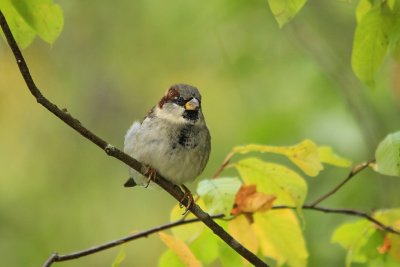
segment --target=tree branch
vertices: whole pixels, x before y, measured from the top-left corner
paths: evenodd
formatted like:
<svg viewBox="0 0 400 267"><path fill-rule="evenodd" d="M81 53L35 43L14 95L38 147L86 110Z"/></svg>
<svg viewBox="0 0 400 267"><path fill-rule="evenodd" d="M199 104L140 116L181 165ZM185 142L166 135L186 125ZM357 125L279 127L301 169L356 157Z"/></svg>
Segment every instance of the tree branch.
<svg viewBox="0 0 400 267"><path fill-rule="evenodd" d="M28 88L39 104L43 106L49 111L90 141L106 152L106 154L123 162L140 173L144 174L142 171L142 164L128 155L99 137L93 133L68 113L63 111L45 97L43 95L35 84L30 74L29 69L13 36L2 12L0 10L0 24L16 60L19 68ZM246 259L251 263L257 266L269 266L242 245L230 235L196 204L190 206L189 210L235 251ZM186 206L189 204L187 198L184 198L184 194L179 187L166 180L158 174L157 176L156 183L169 193L172 196Z"/></svg>
<svg viewBox="0 0 400 267"><path fill-rule="evenodd" d="M354 166L346 178L334 188L325 194L320 197L309 205L310 207L314 207L315 206L327 198L335 193L349 181L356 175L366 168L372 163L375 162L375 159L374 159L366 162L364 162Z"/></svg>
<svg viewBox="0 0 400 267"><path fill-rule="evenodd" d="M388 226L377 220L368 214L364 212L359 211L350 209L334 209L321 207L313 205L303 205L302 208L306 210L313 210L322 212L327 213L331 213L344 214L359 217L366 219L371 222L378 226L383 230L394 234L400 235L400 231L396 230L392 227ZM283 206L275 206L271 208L273 209L297 209L297 207L294 207L282 205Z"/></svg>
<svg viewBox="0 0 400 267"><path fill-rule="evenodd" d="M75 259L96 253L125 243L139 238L146 237L151 234L178 226L198 222L201 220L197 218L192 218L194 219L181 220L163 225L159 226L134 234L97 246L87 249L72 253L63 255L60 255L56 252L51 255L45 262L42 267L50 267L54 262L58 262L70 260ZM224 217L223 213L218 215L214 215L210 217L214 219L222 218Z"/></svg>

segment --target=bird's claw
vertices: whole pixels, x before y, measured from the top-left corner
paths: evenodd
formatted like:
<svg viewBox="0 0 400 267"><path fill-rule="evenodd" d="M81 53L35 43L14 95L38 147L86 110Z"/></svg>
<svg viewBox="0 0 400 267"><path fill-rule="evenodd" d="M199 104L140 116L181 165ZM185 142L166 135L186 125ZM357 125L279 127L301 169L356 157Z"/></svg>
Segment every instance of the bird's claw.
<svg viewBox="0 0 400 267"><path fill-rule="evenodd" d="M155 181L157 176L157 172L154 168L150 167L149 168L145 175L149 178L148 179L146 185L143 187L147 188L149 185L151 181Z"/></svg>
<svg viewBox="0 0 400 267"><path fill-rule="evenodd" d="M188 202L186 206L185 205L185 210L182 215L185 215L189 210L194 203L194 199L192 194L190 190L184 185L181 185L182 189L184 190L184 194L179 204L179 205L181 209L184 205L182 203L187 197L188 201Z"/></svg>

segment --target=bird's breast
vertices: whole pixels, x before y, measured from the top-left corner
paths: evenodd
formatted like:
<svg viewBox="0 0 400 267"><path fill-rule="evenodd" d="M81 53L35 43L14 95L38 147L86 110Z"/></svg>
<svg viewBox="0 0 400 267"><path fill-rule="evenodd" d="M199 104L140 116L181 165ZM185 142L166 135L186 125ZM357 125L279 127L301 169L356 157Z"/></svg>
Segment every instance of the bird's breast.
<svg viewBox="0 0 400 267"><path fill-rule="evenodd" d="M186 150L190 150L195 148L198 146L199 142L203 142L202 141L199 135L200 133L199 129L198 129L192 125L186 125L177 129L171 133L171 148L174 150L179 149Z"/></svg>

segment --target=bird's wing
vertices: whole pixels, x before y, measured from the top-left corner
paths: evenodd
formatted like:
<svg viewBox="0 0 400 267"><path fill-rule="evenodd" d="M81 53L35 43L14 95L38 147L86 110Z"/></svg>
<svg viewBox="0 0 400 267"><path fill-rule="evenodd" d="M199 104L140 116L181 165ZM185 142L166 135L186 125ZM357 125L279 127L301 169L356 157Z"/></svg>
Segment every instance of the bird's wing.
<svg viewBox="0 0 400 267"><path fill-rule="evenodd" d="M132 125L127 132L125 136L124 143L124 151L129 154L131 153L134 148L135 144L135 136L139 130L141 126L141 124L139 121L135 121Z"/></svg>

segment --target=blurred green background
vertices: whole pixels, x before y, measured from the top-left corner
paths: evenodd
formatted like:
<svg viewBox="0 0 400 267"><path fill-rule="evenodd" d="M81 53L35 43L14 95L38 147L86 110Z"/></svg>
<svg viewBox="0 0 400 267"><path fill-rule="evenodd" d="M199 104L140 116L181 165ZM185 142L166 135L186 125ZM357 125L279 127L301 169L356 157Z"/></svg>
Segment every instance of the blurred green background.
<svg viewBox="0 0 400 267"><path fill-rule="evenodd" d="M171 84L183 82L197 86L202 91L204 112L212 135L212 152L208 166L199 179L211 176L233 146L250 143L277 145L292 145L306 138L330 146L356 163L370 159L378 142L389 132L399 130L399 83L394 62L386 62L378 76L376 89L366 88L355 79L350 67L350 59L355 20L354 14L356 1L310 0L293 21L283 29L279 29L265 1L226 0L202 1L186 0L108 1L60 1L65 17L64 31L52 47L39 40L23 52L39 89L60 107L64 107L90 129L121 149L125 132L135 119L141 119ZM170 209L176 202L161 190L127 189L121 187L127 177L127 168L98 149L37 104L26 88L9 49L2 40L0 44L0 167L0 257L2 266L40 266L53 251L68 253L121 237L131 232L142 230L168 222ZM399 179L379 176L366 170L323 204L330 207L345 207L369 211L379 208L400 206ZM330 236L336 225L354 218L305 211L305 234L310 255L309 266L343 266L345 252L330 242ZM154 266L166 246L154 235L128 244L126 248L127 258L121 266ZM348 170L328 167L318 178L307 178L310 187L308 200L312 200L334 186L347 175ZM60 263L55 266L110 266L120 248L111 250L70 262Z"/></svg>

